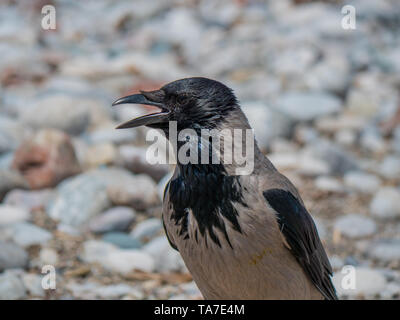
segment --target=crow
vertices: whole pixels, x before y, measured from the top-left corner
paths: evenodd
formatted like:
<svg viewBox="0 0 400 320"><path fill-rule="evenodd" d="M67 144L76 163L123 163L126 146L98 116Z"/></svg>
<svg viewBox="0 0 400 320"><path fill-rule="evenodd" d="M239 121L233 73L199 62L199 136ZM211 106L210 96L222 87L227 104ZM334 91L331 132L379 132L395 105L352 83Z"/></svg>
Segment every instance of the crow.
<svg viewBox="0 0 400 320"><path fill-rule="evenodd" d="M318 299L337 300L336 291L331 281L332 269L314 223L294 185L282 175L259 149L255 140L238 139L232 139L233 148L219 147L219 161L212 161L214 135L211 139L192 139L199 151L208 153L208 161L183 161L178 157L174 172L164 191L162 219L166 235L172 247L179 251L189 271L205 299ZM175 121L178 134L188 129L199 135L206 129L215 132L231 132L235 130L252 130L232 90L218 81L200 77L194 77L174 81L155 91L145 91L118 99L113 105L128 104L144 104L158 107L160 112L145 115L122 124L117 128L130 128L144 126L160 129L171 141L170 122ZM254 147L250 159L254 162L252 172L238 174L239 163L235 161L224 161L228 153L238 147L245 147L250 141ZM177 143L176 154L188 139ZM226 135L221 135L224 142L229 140Z"/></svg>

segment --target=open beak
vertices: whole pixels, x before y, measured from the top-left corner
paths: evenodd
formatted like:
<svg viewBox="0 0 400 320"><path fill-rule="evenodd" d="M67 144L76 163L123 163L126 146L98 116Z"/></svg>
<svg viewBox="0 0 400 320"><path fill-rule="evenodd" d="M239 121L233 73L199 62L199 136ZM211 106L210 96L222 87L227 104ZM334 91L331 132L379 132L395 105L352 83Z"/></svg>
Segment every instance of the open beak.
<svg viewBox="0 0 400 320"><path fill-rule="evenodd" d="M123 97L113 102L112 106L123 104L137 104L150 105L158 107L161 109L161 112L146 115L133 119L118 126L117 129L132 128L142 126L142 125L149 126L162 123L167 122L169 118L170 111L166 109L164 105L160 102L152 101L142 94L135 94L129 96Z"/></svg>

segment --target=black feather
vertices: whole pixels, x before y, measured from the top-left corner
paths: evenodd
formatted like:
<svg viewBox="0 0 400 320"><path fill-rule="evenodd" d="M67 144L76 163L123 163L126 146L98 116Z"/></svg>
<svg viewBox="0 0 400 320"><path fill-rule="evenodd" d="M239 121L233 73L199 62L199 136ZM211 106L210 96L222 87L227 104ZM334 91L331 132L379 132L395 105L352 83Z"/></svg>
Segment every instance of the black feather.
<svg viewBox="0 0 400 320"><path fill-rule="evenodd" d="M234 203L240 203L245 206L242 196L240 183L238 177L226 175L223 165L216 164L200 165L189 164L180 167L180 175L169 183L169 199L173 207L173 212L170 217L179 228L178 235L188 239L188 233L187 226L189 209L192 213L197 222L199 232L204 238L208 237L221 248L221 242L214 230L217 229L221 231L231 248L232 248L223 217L230 222L232 228L240 233L242 232L238 219L239 214L234 206Z"/></svg>
<svg viewBox="0 0 400 320"><path fill-rule="evenodd" d="M265 198L269 204L277 213L278 223L283 234L291 249L290 250L313 283L325 298L329 300L337 300L336 292L331 280L332 271L330 263L318 235L316 227L310 215L306 209L292 193L281 189L271 189L263 192Z"/></svg>

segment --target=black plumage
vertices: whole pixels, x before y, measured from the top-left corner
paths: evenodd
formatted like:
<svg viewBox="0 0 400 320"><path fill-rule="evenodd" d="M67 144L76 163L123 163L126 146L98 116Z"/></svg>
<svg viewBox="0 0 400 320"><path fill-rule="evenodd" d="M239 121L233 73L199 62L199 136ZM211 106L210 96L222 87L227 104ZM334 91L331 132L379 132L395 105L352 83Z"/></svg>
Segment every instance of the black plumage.
<svg viewBox="0 0 400 320"><path fill-rule="evenodd" d="M296 258L299 263L311 279L314 284L326 299L337 299L336 293L331 281L332 270L327 256L320 240L318 234L315 224L305 207L289 191L278 189L272 189L262 192L270 206L278 213L277 217L281 231L290 247L290 250Z"/></svg>

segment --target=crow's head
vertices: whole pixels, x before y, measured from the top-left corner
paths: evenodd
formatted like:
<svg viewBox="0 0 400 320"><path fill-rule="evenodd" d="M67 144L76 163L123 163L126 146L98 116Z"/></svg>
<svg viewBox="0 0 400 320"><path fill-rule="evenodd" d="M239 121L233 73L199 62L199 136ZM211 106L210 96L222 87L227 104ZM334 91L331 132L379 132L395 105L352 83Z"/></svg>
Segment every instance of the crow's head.
<svg viewBox="0 0 400 320"><path fill-rule="evenodd" d="M150 127L168 130L169 121L176 121L178 129L195 128L212 128L230 112L238 108L237 100L230 88L217 81L205 78L197 77L192 78L186 78L169 83L158 90L147 92L143 91L139 94L130 95L119 99L113 103L113 105L126 104L142 104L156 106L160 108L161 112L146 115L129 121L118 126L118 128L130 128L144 125Z"/></svg>

